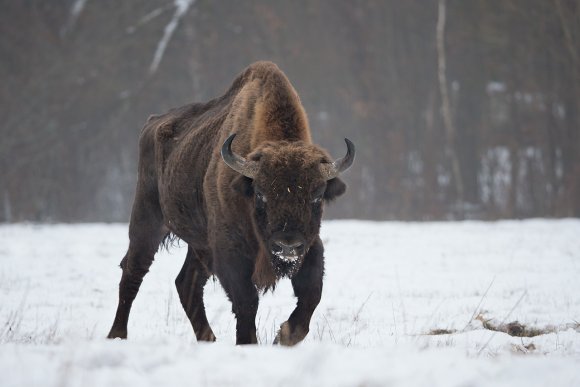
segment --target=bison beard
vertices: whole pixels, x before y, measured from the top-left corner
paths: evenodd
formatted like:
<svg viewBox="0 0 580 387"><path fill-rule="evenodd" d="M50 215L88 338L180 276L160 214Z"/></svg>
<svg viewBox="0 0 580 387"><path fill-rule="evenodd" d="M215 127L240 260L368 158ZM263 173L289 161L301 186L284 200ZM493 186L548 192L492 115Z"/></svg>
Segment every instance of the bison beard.
<svg viewBox="0 0 580 387"><path fill-rule="evenodd" d="M352 165L355 153L354 145L346 138L347 154L334 162L325 151L312 143L307 117L296 92L284 74L271 62L256 62L243 71L224 95L208 102L187 105L149 118L140 135L138 180L129 228L129 248L121 263L122 275L119 287L119 304L108 338L126 338L128 320L132 303L161 243L171 233L188 244L188 252L183 266L175 282L180 299L198 340L216 341L208 322L203 301L203 287L211 275L218 277L232 304L232 311L236 317L236 343L257 343L255 322L260 290L273 289L280 278L289 276L297 299L296 308L281 328L274 342L293 346L308 334L311 317L320 300L324 268L323 245L318 235L324 203L344 194L345 186L338 176Z"/></svg>
<svg viewBox="0 0 580 387"><path fill-rule="evenodd" d="M302 261L301 257L296 257L295 260L288 260L275 256L272 263L273 263L275 273L277 274L277 277L287 277L291 278L297 272L301 265Z"/></svg>

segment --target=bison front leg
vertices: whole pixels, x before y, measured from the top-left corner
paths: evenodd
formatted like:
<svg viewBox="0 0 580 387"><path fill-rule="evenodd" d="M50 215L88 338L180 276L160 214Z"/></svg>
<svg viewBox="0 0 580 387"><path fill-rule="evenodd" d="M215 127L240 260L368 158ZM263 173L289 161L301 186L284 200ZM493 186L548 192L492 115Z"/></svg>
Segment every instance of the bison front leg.
<svg viewBox="0 0 580 387"><path fill-rule="evenodd" d="M259 303L259 299L257 290L251 279L252 269L248 263L240 261L232 260L228 262L237 262L226 268L218 269L218 277L228 297L232 303L232 311L236 318L236 344L256 344L257 342L255 321Z"/></svg>
<svg viewBox="0 0 580 387"><path fill-rule="evenodd" d="M303 340L308 333L311 317L321 298L323 282L324 263L322 242L318 239L309 250L300 269L292 279L292 284L297 301L297 305L287 321L282 324L278 333L273 343L290 346L294 345Z"/></svg>
<svg viewBox="0 0 580 387"><path fill-rule="evenodd" d="M252 283L250 282L248 287L234 297L232 301L232 309L236 317L236 345L249 344L257 344L256 328L255 321L259 303L256 289Z"/></svg>

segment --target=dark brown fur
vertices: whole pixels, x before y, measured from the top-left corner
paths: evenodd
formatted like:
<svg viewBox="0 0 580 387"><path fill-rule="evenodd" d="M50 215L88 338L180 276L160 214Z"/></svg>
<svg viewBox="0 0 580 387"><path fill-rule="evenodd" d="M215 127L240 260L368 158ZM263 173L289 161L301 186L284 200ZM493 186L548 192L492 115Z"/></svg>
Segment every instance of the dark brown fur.
<svg viewBox="0 0 580 387"><path fill-rule="evenodd" d="M121 263L123 271L120 285L118 310L109 337L126 338L128 318L132 302L162 240L171 233L188 243L188 253L183 267L176 280L180 300L191 322L198 340L216 340L206 318L203 302L203 288L209 276L216 274L232 303L232 309L237 319L237 344L256 342L255 319L258 303L258 290L272 288L282 276L290 276L298 302L296 309L280 331L276 342L290 345L302 340L307 333L311 315L320 300L323 271L323 247L318 234L323 205L316 200L317 195L329 200L343 193L346 186L337 178L326 181L319 172L319 164L331 162L326 152L312 143L307 117L297 94L284 74L271 62L257 62L242 72L224 95L209 102L186 105L159 116L151 116L142 131L139 144L139 162L138 181L129 229L130 246ZM305 242L306 252L294 265L275 259L268 245L274 233L300 235ZM245 158L260 162L259 174L252 180L226 166L220 155L221 146L231 133L237 133L232 150ZM267 197L268 202L259 201L260 195Z"/></svg>

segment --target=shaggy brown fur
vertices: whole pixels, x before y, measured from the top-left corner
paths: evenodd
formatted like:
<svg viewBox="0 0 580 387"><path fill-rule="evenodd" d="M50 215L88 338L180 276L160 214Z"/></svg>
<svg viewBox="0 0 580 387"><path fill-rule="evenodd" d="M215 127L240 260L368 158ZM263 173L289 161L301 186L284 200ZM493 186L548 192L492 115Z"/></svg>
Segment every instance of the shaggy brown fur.
<svg viewBox="0 0 580 387"><path fill-rule="evenodd" d="M280 332L276 342L292 346L307 334L310 318L320 299L323 271L323 247L318 234L322 212L322 199L328 201L344 192L345 186L338 178L326 179L320 170L322 164L332 161L326 152L312 143L307 117L296 92L284 74L271 62L257 62L242 72L224 95L206 103L190 104L148 119L140 137L138 181L129 229L130 242L128 251L121 263L123 271L119 293L119 304L114 322L108 337L126 338L128 318L132 302L162 240L170 233L185 241L189 247L184 265L176 280L180 300L191 322L198 340L216 340L208 323L203 302L203 288L209 276L216 274L232 303L232 309L237 319L237 344L256 342L255 319L258 303L258 289L273 288L277 280L285 276L290 277L298 300L296 308ZM233 133L237 134L232 148L235 153L259 164L258 174L252 179L237 173L221 159L220 150L225 141ZM279 243L296 243L296 261L289 261L273 254Z"/></svg>

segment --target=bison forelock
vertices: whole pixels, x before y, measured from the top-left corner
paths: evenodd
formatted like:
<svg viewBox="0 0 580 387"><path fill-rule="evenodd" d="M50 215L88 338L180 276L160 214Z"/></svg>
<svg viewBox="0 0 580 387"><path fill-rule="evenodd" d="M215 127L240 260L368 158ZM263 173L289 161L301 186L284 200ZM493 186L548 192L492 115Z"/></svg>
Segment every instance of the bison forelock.
<svg viewBox="0 0 580 387"><path fill-rule="evenodd" d="M344 193L346 186L339 178L327 179L321 166L333 162L327 153L317 146L299 141L293 142L279 141L277 142L266 142L247 156L246 160L254 164L255 171L253 179L240 174L233 182L233 188L241 194L247 197L247 203L252 207L254 227L264 248L269 254L277 276L292 276L299 268L308 250L319 234L324 201L328 201Z"/></svg>

